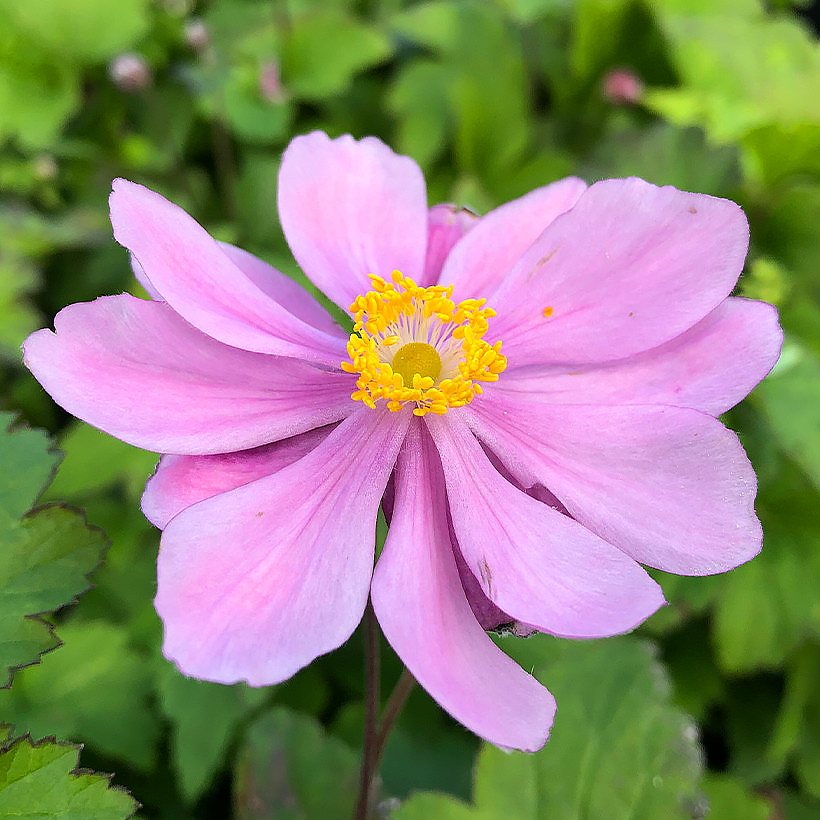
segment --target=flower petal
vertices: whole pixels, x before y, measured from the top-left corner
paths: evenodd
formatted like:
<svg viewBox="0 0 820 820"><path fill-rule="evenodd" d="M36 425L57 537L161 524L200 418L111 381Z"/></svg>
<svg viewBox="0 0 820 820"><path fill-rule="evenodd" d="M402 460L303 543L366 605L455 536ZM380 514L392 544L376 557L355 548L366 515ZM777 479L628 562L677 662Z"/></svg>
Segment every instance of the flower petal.
<svg viewBox="0 0 820 820"><path fill-rule="evenodd" d="M316 132L293 139L283 154L279 177L278 202L280 221L293 255L309 279L333 301L347 311L357 295L372 289L368 274L389 278L394 268L417 281L424 271L427 225L426 187L421 171L411 159L397 155L379 140L371 137L356 141L348 135L331 141L323 132Z"/></svg>
<svg viewBox="0 0 820 820"><path fill-rule="evenodd" d="M453 524L462 555L488 598L514 618L537 629L565 637L580 638L602 637L630 630L647 618L664 602L660 588L633 559L571 519L514 487L498 473L462 419L448 416L444 417L426 416L425 420L441 456Z"/></svg>
<svg viewBox="0 0 820 820"><path fill-rule="evenodd" d="M735 434L711 416L686 408L655 406L594 407L540 404L522 395L497 392L483 396L480 408L469 408L465 416L476 435L492 449L519 482L526 486L540 482L556 495L576 520L638 561L676 574L703 575L726 571L752 558L760 550L762 535L753 505L756 488L755 474Z"/></svg>
<svg viewBox="0 0 820 820"><path fill-rule="evenodd" d="M165 625L163 653L187 675L226 684L244 680L253 685L267 685L285 680L316 657L341 645L355 629L367 602L375 542L375 521L378 504L410 420L407 413L388 414L362 409L334 429L323 442L301 459L274 474L196 504L177 515L163 532L158 563L158 593L154 604Z"/></svg>
<svg viewBox="0 0 820 820"><path fill-rule="evenodd" d="M482 216L468 235L454 247L444 266L440 280L442 284L454 284L454 298L458 301L468 298L489 298L525 252L557 217L572 208L587 187L583 181L574 177L569 177L537 189Z"/></svg>
<svg viewBox="0 0 820 820"><path fill-rule="evenodd" d="M132 253L153 288L181 316L205 333L220 341L245 350L296 357L336 367L345 354L344 342L340 336L326 333L298 318L264 292L237 267L222 247L187 213L158 194L140 185L120 179L114 181L110 202L111 217L115 238Z"/></svg>
<svg viewBox="0 0 820 820"><path fill-rule="evenodd" d="M272 444L241 451L222 454L194 456L165 455L161 457L154 473L149 479L142 497L142 510L147 519L162 530L176 514L198 502L272 474L300 459L326 438L332 427L325 426Z"/></svg>
<svg viewBox="0 0 820 820"><path fill-rule="evenodd" d="M511 369L506 372L498 383L486 387L487 392L510 391L529 396L532 401L560 404L664 404L693 408L716 416L725 412L744 398L770 371L779 356L783 336L774 307L766 303L730 297L704 319L672 341L646 352L623 360L597 365L560 365Z"/></svg>
<svg viewBox="0 0 820 820"><path fill-rule="evenodd" d="M424 425L415 419L406 438L397 463L395 507L385 546L374 573L371 593L374 609L385 636L417 680L446 711L480 737L502 747L536 751L545 743L555 712L555 701L548 691L500 650L478 624L462 590L449 536L444 482L438 457Z"/></svg>
<svg viewBox="0 0 820 820"><path fill-rule="evenodd" d="M348 336L336 323L327 311L308 292L292 279L253 254L230 244L219 242L219 246L231 261L261 290L281 305L294 316L332 336L337 336L346 344Z"/></svg>
<svg viewBox="0 0 820 820"><path fill-rule="evenodd" d="M646 351L677 337L717 307L731 291L740 273L748 245L748 225L742 210L731 201L654 186L636 178L598 182L589 188L570 211L557 219L522 257L493 298L492 307L499 313L490 328L490 337L503 340L503 351L513 367L528 364L598 362L615 360Z"/></svg>
<svg viewBox="0 0 820 820"><path fill-rule="evenodd" d="M428 214L428 226L427 247L424 274L419 284L426 287L435 284L438 280L444 263L449 253L458 240L477 223L479 217L468 209L449 204L439 204L430 208Z"/></svg>
<svg viewBox="0 0 820 820"><path fill-rule="evenodd" d="M199 454L229 452L264 444L340 420L350 412L352 380L346 373L321 370L296 360L247 352L219 343L185 322L166 303L141 300L125 294L68 306L55 317L55 332L43 328L24 342L24 362L55 401L77 417L133 445L157 452Z"/></svg>

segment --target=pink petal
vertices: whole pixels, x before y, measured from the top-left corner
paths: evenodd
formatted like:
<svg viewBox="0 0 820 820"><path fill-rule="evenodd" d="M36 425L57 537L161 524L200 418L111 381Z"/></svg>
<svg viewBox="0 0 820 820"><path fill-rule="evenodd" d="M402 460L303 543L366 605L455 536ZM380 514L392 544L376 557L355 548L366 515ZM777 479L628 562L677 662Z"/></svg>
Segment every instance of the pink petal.
<svg viewBox="0 0 820 820"><path fill-rule="evenodd" d="M487 387L487 392L509 391L529 396L532 401L560 404L665 404L695 408L713 415L720 415L742 400L773 367L779 355L783 337L775 308L766 303L730 297L701 321L675 339L649 351L623 360L597 365L559 365L513 369L505 372L498 383Z"/></svg>
<svg viewBox="0 0 820 820"><path fill-rule="evenodd" d="M427 247L424 274L419 284L425 286L433 285L438 281L443 265L450 251L459 239L477 223L479 217L467 209L448 204L439 204L430 208L428 215L428 226Z"/></svg>
<svg viewBox="0 0 820 820"><path fill-rule="evenodd" d="M550 693L495 646L476 621L461 586L448 532L446 497L440 462L423 424L415 420L401 450L397 465L394 515L385 545L374 574L371 594L376 615L388 641L420 684L454 718L487 741L503 747L535 751L545 744L555 712L555 702Z"/></svg>
<svg viewBox="0 0 820 820"><path fill-rule="evenodd" d="M663 188L635 179L601 181L588 189L569 212L558 218L522 257L491 301L498 314L487 338L501 339L511 365L595 362L615 360L654 348L677 337L717 307L731 291L742 268L748 244L748 225L741 209L730 201Z"/></svg>
<svg viewBox="0 0 820 820"><path fill-rule="evenodd" d="M601 637L628 631L646 619L664 602L660 588L634 560L568 517L517 489L498 473L461 418L451 411L444 417L427 416L425 420L441 456L452 520L462 555L488 598L515 619L559 636L577 638Z"/></svg>
<svg viewBox="0 0 820 820"><path fill-rule="evenodd" d="M294 316L332 336L338 336L346 344L348 337L336 323L327 311L303 288L292 279L279 271L261 259L246 251L230 244L219 242L219 246L229 259L261 290L281 305Z"/></svg>
<svg viewBox="0 0 820 820"><path fill-rule="evenodd" d="M458 301L468 298L489 298L525 252L557 217L572 208L587 187L583 181L574 177L569 177L532 191L524 196L503 205L483 216L466 237L454 247L444 266L441 276L441 284L454 284L454 299Z"/></svg>
<svg viewBox="0 0 820 820"><path fill-rule="evenodd" d="M296 317L262 290L232 262L225 250L192 218L177 206L143 186L120 179L114 181L110 202L111 216L115 239L131 251L155 291L178 313L196 327L219 341L250 351L292 356L336 367L345 355L344 342L339 335L326 333Z"/></svg>
<svg viewBox="0 0 820 820"><path fill-rule="evenodd" d="M322 370L296 360L247 352L219 343L185 322L166 303L141 300L125 294L68 306L55 317L55 333L43 328L24 342L24 362L54 400L70 413L128 443L156 452L198 454L228 452L254 447L337 421L352 412L350 375Z"/></svg>
<svg viewBox="0 0 820 820"><path fill-rule="evenodd" d="M272 474L300 459L325 439L332 427L325 426L272 444L232 453L196 456L162 455L154 473L149 479L142 497L142 510L147 519L162 530L176 514L198 502Z"/></svg>
<svg viewBox="0 0 820 820"><path fill-rule="evenodd" d="M576 520L638 561L676 574L703 575L726 571L752 558L760 549L762 534L753 506L756 487L755 474L735 434L712 417L691 409L660 406L627 406L617 407L561 406L539 403L522 395L495 391L465 413L468 424L524 486L540 482L556 495Z"/></svg>
<svg viewBox="0 0 820 820"><path fill-rule="evenodd" d="M348 638L361 618L368 596L375 543L375 519L379 502L409 422L409 413L388 414L363 408L335 428L321 444L297 461L274 474L191 506L174 517L163 533L158 563L158 592L154 604L165 625L163 653L187 675L224 684L244 680L256 686L281 682L318 656L337 647Z"/></svg>
<svg viewBox="0 0 820 820"><path fill-rule="evenodd" d="M284 152L279 176L278 203L280 219L286 238L296 260L310 280L331 299L346 311L357 295L372 289L368 274L374 274L388 279L395 268L418 281L424 270L427 224L426 188L422 172L411 159L395 154L378 139L370 137L357 141L347 135L331 141L324 133L317 131L294 139Z"/></svg>
<svg viewBox="0 0 820 820"><path fill-rule="evenodd" d="M129 254L130 264L135 277L150 298L157 301L164 301L161 296L151 283L140 264L132 254Z"/></svg>

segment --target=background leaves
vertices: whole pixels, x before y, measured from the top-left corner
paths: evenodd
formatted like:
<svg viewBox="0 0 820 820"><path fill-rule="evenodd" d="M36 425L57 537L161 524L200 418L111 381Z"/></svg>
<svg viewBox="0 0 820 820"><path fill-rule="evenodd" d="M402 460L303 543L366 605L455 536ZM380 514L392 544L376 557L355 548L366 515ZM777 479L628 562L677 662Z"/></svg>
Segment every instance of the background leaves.
<svg viewBox="0 0 820 820"><path fill-rule="evenodd" d="M635 637L591 644L505 639L501 644L554 690L560 707L552 739L544 751L530 758L483 747L419 691L413 694L387 748L382 771L382 813L400 818L530 816L550 819L701 816L779 820L820 818L820 557L820 128L818 4L737 0L128 0L110 4L81 0L0 0L0 409L0 660L15 685L0 694L0 720L16 726L0 753L0 808L13 770L27 800L49 779L66 806L92 795L114 817L127 816L134 804L100 777L69 774L77 763L74 747L18 740L25 730L85 744L81 765L111 771L139 797L145 818L341 817L350 802L362 730L360 636L278 687L259 691L186 680L160 656L161 626L152 608L158 535L139 513L140 490L156 459L63 416L20 365L19 342L66 304L126 290L143 295L107 225L107 197L113 177L124 176L159 190L187 209L220 239L235 242L299 278L277 222L276 181L280 153L292 135L320 127L331 133L375 134L422 164L431 197L483 211L570 172L589 179L638 174L654 182L735 199L750 217L752 244L738 294L776 303L787 335L783 358L771 376L725 420L740 433L760 478L758 509L767 537L760 557L726 576L693 579L658 575L670 602ZM17 416L52 433L65 455L53 486L40 496L59 459L48 436L13 421ZM386 644L382 688L388 691L400 671ZM60 501L84 509L88 523L105 531L112 544L100 568L106 538ZM129 80L114 70L124 55L140 68Z"/></svg>

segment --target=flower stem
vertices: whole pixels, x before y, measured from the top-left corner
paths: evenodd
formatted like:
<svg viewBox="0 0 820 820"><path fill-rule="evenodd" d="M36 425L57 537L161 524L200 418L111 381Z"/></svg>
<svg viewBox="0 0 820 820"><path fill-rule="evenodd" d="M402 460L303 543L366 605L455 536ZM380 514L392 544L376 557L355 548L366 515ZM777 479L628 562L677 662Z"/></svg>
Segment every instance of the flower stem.
<svg viewBox="0 0 820 820"><path fill-rule="evenodd" d="M383 712L381 721L377 723L377 719L380 700L379 683L380 667L378 626L372 606L369 601L364 616L365 648L365 714L363 748L359 792L355 808L352 816L353 820L371 820L373 805L373 789L380 762L389 733L415 683L415 679L406 668L390 696Z"/></svg>

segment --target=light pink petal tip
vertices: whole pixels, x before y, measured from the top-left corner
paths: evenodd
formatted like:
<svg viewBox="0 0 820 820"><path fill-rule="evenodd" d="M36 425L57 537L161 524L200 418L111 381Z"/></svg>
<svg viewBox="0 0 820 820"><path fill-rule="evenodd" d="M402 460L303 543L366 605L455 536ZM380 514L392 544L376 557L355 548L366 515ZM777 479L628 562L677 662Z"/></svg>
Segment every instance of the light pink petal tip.
<svg viewBox="0 0 820 820"><path fill-rule="evenodd" d="M518 489L499 474L464 422L429 416L425 418L441 457L454 529L462 555L486 596L498 607L518 621L562 637L587 638L608 636L632 630L665 602L661 590L638 563L572 519Z"/></svg>
<svg viewBox="0 0 820 820"><path fill-rule="evenodd" d="M297 317L252 281L231 258L233 254L218 243L187 213L158 194L140 185L117 178L109 201L115 238L132 253L154 293L158 294L181 316L205 333L227 344L246 350L300 358L335 367L344 356L344 340L340 334L327 332Z"/></svg>
<svg viewBox="0 0 820 820"><path fill-rule="evenodd" d="M427 246L424 273L418 284L426 287L437 283L444 263L454 245L479 221L479 217L469 210L449 204L439 204L430 208L428 214L428 229Z"/></svg>
<svg viewBox="0 0 820 820"><path fill-rule="evenodd" d="M704 319L672 341L644 353L619 361L598 365L562 365L513 369L505 373L499 383L488 388L488 392L516 392L529 401L556 404L662 404L693 408L716 416L725 412L739 402L767 375L778 359L783 337L775 308L767 303L730 297Z"/></svg>
<svg viewBox="0 0 820 820"><path fill-rule="evenodd" d="M357 141L348 135L332 140L319 131L293 139L284 153L279 176L278 201L279 217L288 243L297 262L313 283L345 311L358 295L371 289L370 273L388 279L395 268L418 282L424 270L427 224L426 186L421 171L411 159L396 154L376 138L370 137Z"/></svg>
<svg viewBox="0 0 820 820"><path fill-rule="evenodd" d="M458 301L468 298L490 298L520 258L556 218L573 207L588 186L576 177L569 177L537 189L490 212L481 218L467 236L455 246L446 261L441 276L441 284L454 284L454 298Z"/></svg>
<svg viewBox="0 0 820 820"><path fill-rule="evenodd" d="M748 245L748 225L742 210L732 201L683 192L670 187L659 188L636 178L624 180L606 180L592 185L569 211L556 219L518 262L490 302L498 314L491 327L490 336L503 340L503 350L512 367L533 364L601 362L620 359L654 348L680 335L718 306L731 291L741 271Z"/></svg>
<svg viewBox="0 0 820 820"><path fill-rule="evenodd" d="M72 305L62 310L55 319L55 332L45 329L33 333L24 343L24 362L53 399L73 415L133 445L156 452L199 454L229 452L264 444L340 420L350 412L351 378L345 374L318 369L296 360L247 352L219 343L182 320L167 304L120 295Z"/></svg>
<svg viewBox="0 0 820 820"><path fill-rule="evenodd" d="M420 684L452 716L482 738L503 747L535 751L546 741L555 711L555 701L548 691L497 648L475 619L461 586L448 531L445 489L438 457L422 423L415 420L398 458L394 512L385 547L375 570L371 594L376 615L388 641Z"/></svg>
<svg viewBox="0 0 820 820"><path fill-rule="evenodd" d="M377 507L408 424L408 414L383 414L363 409L335 428L321 444L299 460L272 475L200 502L178 514L163 532L158 563L158 589L155 605L165 627L163 653L187 675L224 684L243 680L255 686L282 682L318 656L341 645L360 621L367 600L372 568Z"/></svg>
<svg viewBox="0 0 820 820"><path fill-rule="evenodd" d="M723 572L751 559L761 548L762 532L754 511L756 477L736 435L711 416L691 409L660 406L605 407L540 405L527 399L498 391L466 414L467 422L524 487L539 482L555 494L574 518L605 540L642 563L676 574L701 575Z"/></svg>
<svg viewBox="0 0 820 820"><path fill-rule="evenodd" d="M329 433L332 427L326 426L268 445L226 454L192 456L163 454L154 473L148 480L141 503L143 513L150 522L162 529L181 511L199 502L273 474L301 458L317 446Z"/></svg>

